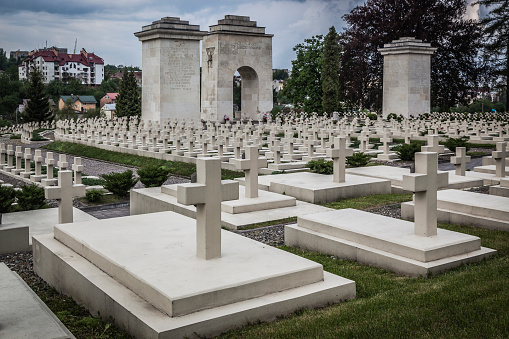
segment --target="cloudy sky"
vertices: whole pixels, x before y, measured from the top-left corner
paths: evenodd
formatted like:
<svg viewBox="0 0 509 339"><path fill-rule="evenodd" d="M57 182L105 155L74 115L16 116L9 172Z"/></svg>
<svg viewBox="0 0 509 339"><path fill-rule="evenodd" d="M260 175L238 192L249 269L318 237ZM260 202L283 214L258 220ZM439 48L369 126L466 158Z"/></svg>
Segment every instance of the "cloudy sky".
<svg viewBox="0 0 509 339"><path fill-rule="evenodd" d="M319 34L326 34L330 26L334 25L338 31L342 30L344 23L341 17L356 6L362 4L365 0L279 0L275 1L257 0L114 0L107 1L103 0L0 0L0 47L8 53L13 50L31 50L48 46L67 47L71 54L77 37L77 51L83 48L103 58L106 64L141 66L141 44L133 33L141 30L142 26L166 16L179 17L199 26L204 31L228 14L249 16L261 26L266 27L266 33L274 34L273 43L273 68L291 68L291 61L295 56L292 48L306 38ZM477 16L476 8L469 8L469 16Z"/></svg>

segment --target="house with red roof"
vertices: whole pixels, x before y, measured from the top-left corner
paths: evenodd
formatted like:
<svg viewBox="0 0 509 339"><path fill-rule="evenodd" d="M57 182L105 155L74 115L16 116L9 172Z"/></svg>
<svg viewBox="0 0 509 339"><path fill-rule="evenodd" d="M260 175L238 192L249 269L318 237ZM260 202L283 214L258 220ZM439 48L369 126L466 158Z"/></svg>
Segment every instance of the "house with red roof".
<svg viewBox="0 0 509 339"><path fill-rule="evenodd" d="M101 108L106 104L111 104L116 103L116 100L118 93L106 93L106 95L101 98L100 101L100 108Z"/></svg>
<svg viewBox="0 0 509 339"><path fill-rule="evenodd" d="M92 86L100 85L104 79L104 63L103 59L93 53L88 53L84 48L77 54L60 53L57 49L53 48L49 50L35 50L29 53L29 57L23 60L22 64L18 66L19 80L28 79L30 72L36 67L43 73L44 83L48 84L51 80L61 80L66 83L72 79L79 79L82 84Z"/></svg>

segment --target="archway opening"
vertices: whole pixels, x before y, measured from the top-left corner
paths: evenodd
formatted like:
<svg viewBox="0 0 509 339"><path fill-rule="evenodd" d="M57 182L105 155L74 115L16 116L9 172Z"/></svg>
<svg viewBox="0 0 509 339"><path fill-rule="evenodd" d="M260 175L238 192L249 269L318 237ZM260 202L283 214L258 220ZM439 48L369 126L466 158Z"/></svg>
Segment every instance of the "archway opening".
<svg viewBox="0 0 509 339"><path fill-rule="evenodd" d="M233 90L232 90L234 117L237 119L258 119L259 107L259 82L257 73L253 68L246 66L242 66L233 74ZM236 108L238 112L235 112Z"/></svg>

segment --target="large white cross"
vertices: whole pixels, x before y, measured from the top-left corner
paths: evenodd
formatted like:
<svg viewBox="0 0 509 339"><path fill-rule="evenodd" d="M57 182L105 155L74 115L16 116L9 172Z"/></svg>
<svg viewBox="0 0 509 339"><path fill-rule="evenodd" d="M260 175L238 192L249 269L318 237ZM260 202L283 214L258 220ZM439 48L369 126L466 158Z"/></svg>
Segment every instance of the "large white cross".
<svg viewBox="0 0 509 339"><path fill-rule="evenodd" d="M466 147L457 147L456 150L456 155L452 157L451 158L450 162L455 165L455 173L456 175L465 176L465 172L466 164L467 163L471 162L471 157L466 155Z"/></svg>
<svg viewBox="0 0 509 339"><path fill-rule="evenodd" d="M81 197L85 196L85 185L73 185L72 178L72 171L68 170L60 170L58 173L58 186L49 187L45 187L45 199L54 199L58 200L58 221L60 224L65 223L73 223L73 197Z"/></svg>
<svg viewBox="0 0 509 339"><path fill-rule="evenodd" d="M421 147L421 151L424 152L430 152L443 153L444 151L444 147L443 145L439 145L439 138L440 136L436 134L431 135L431 134L426 135L427 145Z"/></svg>
<svg viewBox="0 0 509 339"><path fill-rule="evenodd" d="M505 160L507 155L506 150L507 143L505 142L497 142L496 145L496 151L492 151L492 157L495 161L496 169L496 177L505 177Z"/></svg>
<svg viewBox="0 0 509 339"><path fill-rule="evenodd" d="M234 181L227 181L221 182L221 163L220 159L212 158L198 158L196 163L197 167L197 183L182 184L177 186L177 201L183 205L196 205L196 254L198 258L209 260L221 257L221 201L234 200L239 198L238 182Z"/></svg>
<svg viewBox="0 0 509 339"><path fill-rule="evenodd" d="M414 218L415 222L414 227L414 232L416 235L429 237L437 234L437 194L438 188L444 187L448 185L448 173L444 172L438 173L438 153L434 152L417 152L415 155L415 173L403 176L403 180L402 189L409 191L414 192Z"/></svg>
<svg viewBox="0 0 509 339"><path fill-rule="evenodd" d="M229 159L235 165L237 170L243 170L245 173L245 198L254 198L258 197L258 168L267 167L267 158L258 158L258 147L254 146L246 146L245 151L246 159Z"/></svg>
<svg viewBox="0 0 509 339"><path fill-rule="evenodd" d="M340 183L345 182L345 161L347 156L353 156L353 149L346 147L346 138L341 136L339 137L335 137L334 140L333 148L326 150L326 156L332 158L333 162L333 182Z"/></svg>

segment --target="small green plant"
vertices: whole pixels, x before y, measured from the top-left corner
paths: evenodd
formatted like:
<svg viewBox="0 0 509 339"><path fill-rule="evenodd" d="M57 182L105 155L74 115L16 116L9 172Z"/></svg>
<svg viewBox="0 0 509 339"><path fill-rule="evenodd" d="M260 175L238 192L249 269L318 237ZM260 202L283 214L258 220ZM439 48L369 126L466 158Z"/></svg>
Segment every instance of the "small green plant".
<svg viewBox="0 0 509 339"><path fill-rule="evenodd" d="M443 143L450 151L455 152L457 147L466 147L467 152L470 148L470 146L468 142L469 138L464 136L463 137L457 138L449 138Z"/></svg>
<svg viewBox="0 0 509 339"><path fill-rule="evenodd" d="M104 179L100 179L84 177L83 179L82 177L82 184L86 185L87 186L96 186L98 185L103 186L105 182L105 180Z"/></svg>
<svg viewBox="0 0 509 339"><path fill-rule="evenodd" d="M315 160L309 161L306 165L306 167L310 168L311 171L320 174L332 174L333 172L333 162L331 161L326 161L323 159L317 159L319 160Z"/></svg>
<svg viewBox="0 0 509 339"><path fill-rule="evenodd" d="M10 186L1 186L0 184L0 225L2 222L2 214L10 212L11 208L11 205L14 203L15 199L15 190Z"/></svg>
<svg viewBox="0 0 509 339"><path fill-rule="evenodd" d="M413 161L415 158L415 154L416 152L420 152L421 148L425 143L426 142L420 141L411 141L411 143L409 144L405 144L398 146L394 147L393 149L397 154L400 159L404 161Z"/></svg>
<svg viewBox="0 0 509 339"><path fill-rule="evenodd" d="M132 170L126 170L126 171L119 173L102 174L99 176L105 180L103 187L114 194L120 197L125 197L129 195L129 191L133 188L138 181L138 179L134 177Z"/></svg>
<svg viewBox="0 0 509 339"><path fill-rule="evenodd" d="M367 117L371 120L377 120L378 118L377 114L373 113L369 113L368 115L367 113Z"/></svg>
<svg viewBox="0 0 509 339"><path fill-rule="evenodd" d="M46 207L45 198L44 188L31 184L33 185L28 185L22 186L20 190L16 192L17 203L19 208L23 211L41 209Z"/></svg>
<svg viewBox="0 0 509 339"><path fill-rule="evenodd" d="M357 152L359 153L354 153L352 156L346 157L346 162L349 166L354 167L362 167L366 166L369 162L371 157L367 154L362 152Z"/></svg>
<svg viewBox="0 0 509 339"><path fill-rule="evenodd" d="M94 202L98 202L102 200L103 194L102 190L97 189L93 189L91 190L87 190L86 192L86 196L85 196L88 201L94 203Z"/></svg>
<svg viewBox="0 0 509 339"><path fill-rule="evenodd" d="M137 170L137 174L139 175L141 183L146 187L158 187L162 186L167 179L171 171L164 167L155 165L150 165Z"/></svg>

